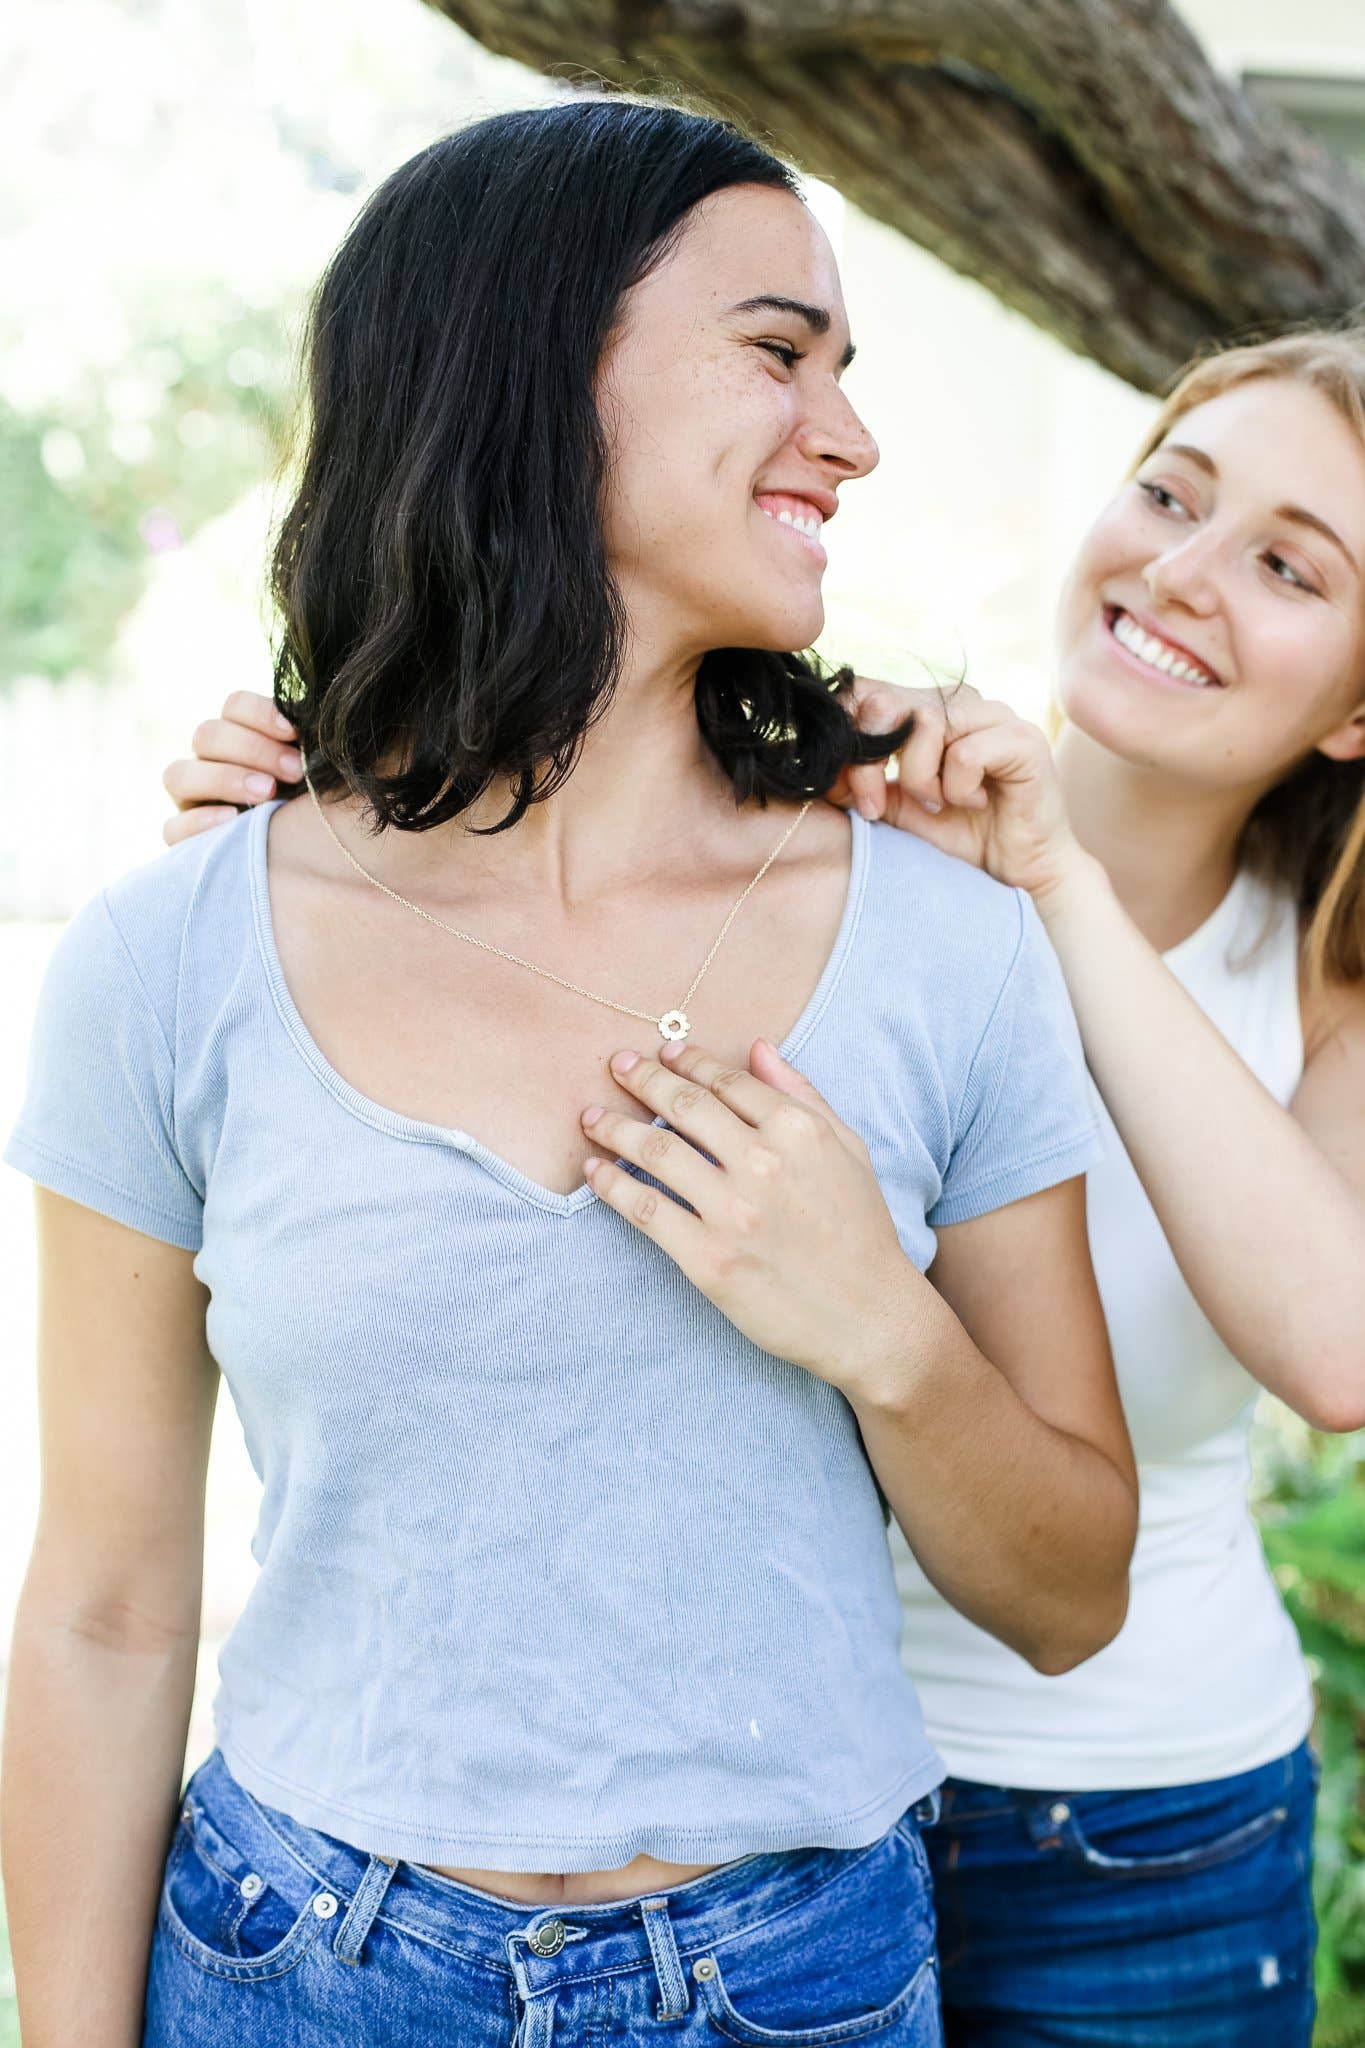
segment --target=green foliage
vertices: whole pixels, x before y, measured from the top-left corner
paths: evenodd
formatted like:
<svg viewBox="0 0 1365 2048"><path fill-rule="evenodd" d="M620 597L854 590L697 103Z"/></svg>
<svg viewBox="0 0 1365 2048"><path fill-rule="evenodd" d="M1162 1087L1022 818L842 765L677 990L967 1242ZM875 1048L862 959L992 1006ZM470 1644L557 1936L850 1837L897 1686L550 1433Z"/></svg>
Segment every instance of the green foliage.
<svg viewBox="0 0 1365 2048"><path fill-rule="evenodd" d="M284 444L289 367L281 312L247 304L225 290L202 294L198 304L138 308L139 331L112 375L87 369L72 391L37 411L22 413L0 399L0 686L25 673L59 680L70 672L105 675L120 623L139 598L154 556L183 544L208 519L224 511L279 463Z"/></svg>
<svg viewBox="0 0 1365 2048"><path fill-rule="evenodd" d="M1365 1438L1324 1439L1287 1417L1265 1436L1260 1463L1264 1493L1260 1516L1266 1551L1311 1665L1318 1702L1316 1737L1323 1768L1315 1846L1314 1892L1319 1922L1318 1989L1321 2010L1314 2048L1365 2048Z"/></svg>

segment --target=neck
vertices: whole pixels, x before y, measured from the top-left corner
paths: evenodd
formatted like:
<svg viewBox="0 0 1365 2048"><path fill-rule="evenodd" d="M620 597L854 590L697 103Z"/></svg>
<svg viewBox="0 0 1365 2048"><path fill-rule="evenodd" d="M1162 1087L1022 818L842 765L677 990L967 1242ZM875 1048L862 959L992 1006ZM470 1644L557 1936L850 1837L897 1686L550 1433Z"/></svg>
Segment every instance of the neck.
<svg viewBox="0 0 1365 2048"><path fill-rule="evenodd" d="M487 828L506 815L511 793L505 784L488 792L452 823L423 833L384 833L377 869L392 886L419 885L437 890L454 857L466 867L471 856L489 879L572 906L608 892L621 883L676 869L695 847L697 832L736 810L732 786L701 738L694 707L696 657L653 660L638 642L633 645L608 708L586 734L577 762L565 783L549 798L533 804L517 825L493 836L471 836L471 828Z"/></svg>
<svg viewBox="0 0 1365 2048"><path fill-rule="evenodd" d="M1165 952L1195 931L1215 910L1235 880L1240 833L1260 792L1243 789L1223 792L1202 789L1116 755L1072 725L1065 726L1056 750L1056 762L1072 825L1082 846L1102 863L1120 902L1151 945Z"/></svg>

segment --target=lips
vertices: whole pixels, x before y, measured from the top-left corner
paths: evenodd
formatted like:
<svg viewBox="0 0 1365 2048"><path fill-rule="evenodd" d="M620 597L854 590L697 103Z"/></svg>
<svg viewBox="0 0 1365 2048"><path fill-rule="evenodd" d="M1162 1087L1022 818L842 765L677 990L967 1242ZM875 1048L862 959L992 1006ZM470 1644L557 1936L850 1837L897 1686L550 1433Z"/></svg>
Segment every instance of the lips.
<svg viewBox="0 0 1365 2048"><path fill-rule="evenodd" d="M1115 604L1107 604L1102 609L1107 632L1127 662L1154 679L1162 679L1182 687L1203 690L1226 687L1220 675L1201 657L1146 618Z"/></svg>
<svg viewBox="0 0 1365 2048"><path fill-rule="evenodd" d="M764 491L755 494L755 501L761 513L823 564L827 558L820 536L826 516L823 509L811 496L789 492Z"/></svg>

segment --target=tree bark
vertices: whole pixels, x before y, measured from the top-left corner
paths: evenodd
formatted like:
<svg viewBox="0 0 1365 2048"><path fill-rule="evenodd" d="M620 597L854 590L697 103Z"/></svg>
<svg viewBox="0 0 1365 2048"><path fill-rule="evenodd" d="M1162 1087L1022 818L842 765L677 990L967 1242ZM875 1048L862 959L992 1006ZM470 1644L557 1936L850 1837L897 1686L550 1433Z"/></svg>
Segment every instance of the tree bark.
<svg viewBox="0 0 1365 2048"><path fill-rule="evenodd" d="M742 121L802 168L984 287L1064 343L1143 390L1158 391L1200 346L1309 319L1332 319L1365 303L1365 180L1270 109L1258 107L1215 71L1167 0L427 0L488 48L538 68L649 93L685 88Z"/></svg>

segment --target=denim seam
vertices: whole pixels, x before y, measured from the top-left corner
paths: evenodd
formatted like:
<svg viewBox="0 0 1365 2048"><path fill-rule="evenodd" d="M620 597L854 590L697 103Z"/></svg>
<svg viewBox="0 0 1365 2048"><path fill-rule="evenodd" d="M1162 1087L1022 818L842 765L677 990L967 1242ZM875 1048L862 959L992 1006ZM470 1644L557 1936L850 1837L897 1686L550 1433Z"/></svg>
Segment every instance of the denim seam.
<svg viewBox="0 0 1365 2048"><path fill-rule="evenodd" d="M257 1959L218 1955L178 1922L167 1902L163 1898L158 1917L166 1937L189 1961L206 1974L238 1982L268 1981L288 1973L298 1966L319 1937L323 1922L306 1906L279 1947L282 1952L274 1967L261 1966L271 1960L270 1956ZM307 1920L313 1921L311 1928L302 1924Z"/></svg>
<svg viewBox="0 0 1365 2048"><path fill-rule="evenodd" d="M1063 1847L1074 1846L1084 1867L1106 1877L1142 1879L1201 1875L1270 1838L1289 1819L1289 1806L1277 1804L1247 1821L1189 1849L1135 1857L1110 1854L1098 1848L1086 1834L1077 1817L1071 1817L1069 1841L1065 1833L1060 1837Z"/></svg>
<svg viewBox="0 0 1365 2048"><path fill-rule="evenodd" d="M728 2039L743 2044L743 2048L759 2048L765 2037L777 2048L840 2048L841 2043L861 2042L900 2022L919 1995L926 1979L933 1976L937 1961L932 1948L917 1968L911 1981L887 2007L863 2020L857 2018L812 2030L770 2030L746 2021L730 2003L721 1978L714 1979L708 1989L715 1994L721 2010L708 1998L707 2016L711 2025ZM748 2031L735 2031L727 2020Z"/></svg>
<svg viewBox="0 0 1365 2048"><path fill-rule="evenodd" d="M194 1820L183 1822L188 1838L189 1843L195 1854L227 1883L235 1887L240 1882L233 1874L220 1864L201 1840L194 1825Z"/></svg>

